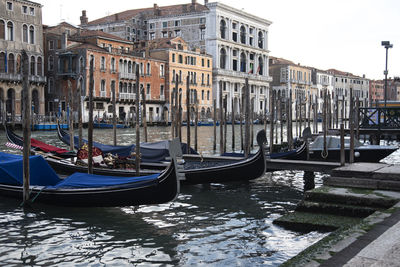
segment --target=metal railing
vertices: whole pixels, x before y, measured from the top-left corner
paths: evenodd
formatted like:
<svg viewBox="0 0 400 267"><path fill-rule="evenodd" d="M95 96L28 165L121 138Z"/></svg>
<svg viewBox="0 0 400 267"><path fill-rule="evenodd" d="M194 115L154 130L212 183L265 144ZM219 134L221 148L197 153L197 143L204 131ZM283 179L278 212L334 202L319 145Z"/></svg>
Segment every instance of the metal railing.
<svg viewBox="0 0 400 267"><path fill-rule="evenodd" d="M400 107L380 107L376 108L372 107L370 108L359 108L360 114L360 128L377 129L400 129Z"/></svg>

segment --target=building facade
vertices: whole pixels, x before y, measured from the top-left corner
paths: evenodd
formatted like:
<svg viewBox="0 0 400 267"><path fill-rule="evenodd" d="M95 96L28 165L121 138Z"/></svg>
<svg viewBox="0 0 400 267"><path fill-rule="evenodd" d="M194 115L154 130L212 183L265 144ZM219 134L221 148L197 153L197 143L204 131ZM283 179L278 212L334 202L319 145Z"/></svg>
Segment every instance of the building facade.
<svg viewBox="0 0 400 267"><path fill-rule="evenodd" d="M204 53L201 53L199 49L194 51L189 50L187 43L180 37L174 37L172 38L163 38L156 40L147 42L149 48L147 48L150 58L155 58L167 61L166 71L166 93L168 97L167 101L170 105L169 112L171 109L171 105L176 88L176 84L178 84L178 92L181 97L181 101L183 120L186 120L187 104L187 82L189 79L189 102L190 110L193 120L197 107L199 114L199 120L205 120L210 119L212 115L212 57Z"/></svg>
<svg viewBox="0 0 400 267"><path fill-rule="evenodd" d="M11 121L20 121L22 112L21 98L22 86L22 50L27 51L29 62L29 76L30 88L32 96L32 112L39 118L44 115L45 109L44 105L45 101L44 88L46 81L44 73L43 38L42 29L42 16L41 5L30 1L17 0L0 0L0 100L2 121L6 120Z"/></svg>
<svg viewBox="0 0 400 267"><path fill-rule="evenodd" d="M133 47L133 43L113 35L102 32L78 29L75 34L62 33L61 49L56 49L54 61L58 63L54 66L54 83L58 85L55 89L54 99L48 99L49 107L58 105L58 110L65 110L68 102L69 91L68 82L70 82L76 102L77 94L77 88L81 87L81 93L83 109L83 120L87 122L89 109L88 101L90 81L90 61L94 63L93 79L94 115L96 120L110 120L113 111L112 100L112 90L116 90L116 112L121 122L128 122L135 117L136 82L139 78L140 95L141 102L144 93L146 108L145 113L148 123L166 121L163 111L166 104L165 95L165 76L163 72L166 66L166 61L145 58L143 54L135 54ZM140 77L136 77L135 69L138 68ZM51 39L48 35L47 39L50 43ZM48 59L52 54L47 55Z"/></svg>
<svg viewBox="0 0 400 267"><path fill-rule="evenodd" d="M372 80L370 81L369 92L369 100L370 102L374 102L384 100L384 81L382 80Z"/></svg>
<svg viewBox="0 0 400 267"><path fill-rule="evenodd" d="M191 3L179 5L160 7L155 4L152 8L129 10L88 22L86 12L82 13L81 26L89 29L100 30L117 35L128 40L152 40L157 38L182 37L187 43L190 49L199 48L212 56L213 60L213 76L212 81L213 97L219 103L219 91L223 90L223 96L228 98L227 112L231 112L234 108L236 115L239 111L239 105L246 78L248 78L255 113L264 113L268 94L269 83L271 79L268 70L268 59L269 55L268 44L268 33L271 22L220 3L209 3L205 0L204 5L192 0Z"/></svg>

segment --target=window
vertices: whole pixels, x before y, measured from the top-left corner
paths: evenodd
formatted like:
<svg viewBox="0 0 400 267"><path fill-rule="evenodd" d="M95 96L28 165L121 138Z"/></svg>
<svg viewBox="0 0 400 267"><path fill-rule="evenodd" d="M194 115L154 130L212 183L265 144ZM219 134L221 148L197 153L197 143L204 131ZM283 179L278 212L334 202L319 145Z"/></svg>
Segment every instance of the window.
<svg viewBox="0 0 400 267"><path fill-rule="evenodd" d="M23 30L23 41L24 43L28 43L28 26L24 24L22 28Z"/></svg>
<svg viewBox="0 0 400 267"><path fill-rule="evenodd" d="M167 28L168 26L168 22L164 21L166 22L162 22L162 26L163 28Z"/></svg>
<svg viewBox="0 0 400 267"><path fill-rule="evenodd" d="M259 57L258 62L258 68L257 72L259 75L263 75L263 61L262 57Z"/></svg>
<svg viewBox="0 0 400 267"><path fill-rule="evenodd" d="M172 54L172 62L175 62L175 54Z"/></svg>
<svg viewBox="0 0 400 267"><path fill-rule="evenodd" d="M36 75L35 68L36 63L35 61L35 57L33 56L31 56L30 63L30 75Z"/></svg>
<svg viewBox="0 0 400 267"><path fill-rule="evenodd" d="M181 63L182 65L183 61L183 57L184 56L180 55L178 57L178 63Z"/></svg>
<svg viewBox="0 0 400 267"><path fill-rule="evenodd" d="M38 57L37 64L37 75L39 76L43 76L42 69L42 58L40 57Z"/></svg>
<svg viewBox="0 0 400 267"><path fill-rule="evenodd" d="M207 60L207 66L209 69L210 65L210 60Z"/></svg>
<svg viewBox="0 0 400 267"><path fill-rule="evenodd" d="M160 77L164 77L165 75L165 73L164 64L161 64L160 67Z"/></svg>
<svg viewBox="0 0 400 267"><path fill-rule="evenodd" d="M155 38L155 34L156 33L152 32L150 34L150 40L154 40Z"/></svg>
<svg viewBox="0 0 400 267"><path fill-rule="evenodd" d="M7 39L10 41L14 41L14 29L13 24L12 22L8 22L7 25Z"/></svg>
<svg viewBox="0 0 400 267"><path fill-rule="evenodd" d="M220 23L220 36L222 39L226 39L226 24L225 20L221 20Z"/></svg>
<svg viewBox="0 0 400 267"><path fill-rule="evenodd" d="M106 97L106 82L105 80L101 80L100 96L101 97Z"/></svg>
<svg viewBox="0 0 400 267"><path fill-rule="evenodd" d="M243 26L241 26L240 31L240 39L242 44L246 44L246 28Z"/></svg>
<svg viewBox="0 0 400 267"><path fill-rule="evenodd" d="M175 35L176 37L180 37L181 35L181 31L179 30L175 30Z"/></svg>
<svg viewBox="0 0 400 267"><path fill-rule="evenodd" d="M220 51L220 67L221 69L225 69L226 67L226 51L223 47Z"/></svg>
<svg viewBox="0 0 400 267"><path fill-rule="evenodd" d="M80 57L79 62L79 66L80 72L83 72L85 68L85 66L84 62L83 57Z"/></svg>
<svg viewBox="0 0 400 267"><path fill-rule="evenodd" d="M206 18L204 17L202 18L200 18L200 24L205 24L206 22Z"/></svg>
<svg viewBox="0 0 400 267"><path fill-rule="evenodd" d="M54 69L54 60L53 56L49 56L48 61L48 70L51 71Z"/></svg>
<svg viewBox="0 0 400 267"><path fill-rule="evenodd" d="M181 24L180 20L175 20L174 22L174 26L177 27L181 25Z"/></svg>
<svg viewBox="0 0 400 267"><path fill-rule="evenodd" d="M210 76L211 75L207 74L207 86L211 85L210 84Z"/></svg>
<svg viewBox="0 0 400 267"><path fill-rule="evenodd" d="M202 90L201 93L201 100L204 100L204 90Z"/></svg>
<svg viewBox="0 0 400 267"><path fill-rule="evenodd" d="M237 33L236 32L232 32L232 40L235 42L237 42Z"/></svg>
<svg viewBox="0 0 400 267"><path fill-rule="evenodd" d="M146 66L146 73L149 77L151 74L151 67L150 63L147 63Z"/></svg>
<svg viewBox="0 0 400 267"><path fill-rule="evenodd" d="M237 23L233 22L235 23L232 23L232 29L236 29L237 27Z"/></svg>
<svg viewBox="0 0 400 267"><path fill-rule="evenodd" d="M200 30L200 40L205 40L205 29L203 28L201 29Z"/></svg>
<svg viewBox="0 0 400 267"><path fill-rule="evenodd" d="M160 85L160 97L163 97L164 95L164 85Z"/></svg>
<svg viewBox="0 0 400 267"><path fill-rule="evenodd" d="M205 66L205 62L203 57L201 60L201 64L203 68Z"/></svg>
<svg viewBox="0 0 400 267"><path fill-rule="evenodd" d="M22 6L22 12L23 14L27 14L28 13L28 9L27 6Z"/></svg>
<svg viewBox="0 0 400 267"><path fill-rule="evenodd" d="M5 66L6 68L6 54L3 52L1 52L0 55L0 73L5 73L6 71Z"/></svg>
<svg viewBox="0 0 400 267"><path fill-rule="evenodd" d="M8 62L7 60L8 68L8 73L15 73L15 63L14 54L10 53L8 56Z"/></svg>
<svg viewBox="0 0 400 267"><path fill-rule="evenodd" d="M241 61L240 64L240 71L242 72L246 72L246 68L247 70L246 66L247 64L246 59L247 61L246 55L245 53L241 53L240 60Z"/></svg>
<svg viewBox="0 0 400 267"><path fill-rule="evenodd" d="M113 57L112 56L111 61L110 67L112 72L115 72L115 58Z"/></svg>
<svg viewBox="0 0 400 267"><path fill-rule="evenodd" d="M207 90L207 100L210 100L210 92L211 91Z"/></svg>
<svg viewBox="0 0 400 267"><path fill-rule="evenodd" d="M155 27L155 23L150 23L149 25L149 29L154 29Z"/></svg>
<svg viewBox="0 0 400 267"><path fill-rule="evenodd" d="M34 28L35 27L31 26L29 28L29 34L30 44L34 44L35 42L35 33Z"/></svg>
<svg viewBox="0 0 400 267"><path fill-rule="evenodd" d="M258 47L260 48L264 48L263 39L263 33L260 31L258 34Z"/></svg>
<svg viewBox="0 0 400 267"><path fill-rule="evenodd" d="M8 10L12 11L13 9L13 3L11 2L7 2L7 10Z"/></svg>
<svg viewBox="0 0 400 267"><path fill-rule="evenodd" d="M54 50L54 40L50 40L48 44L48 46L49 50Z"/></svg>
<svg viewBox="0 0 400 267"><path fill-rule="evenodd" d="M33 16L35 15L35 9L32 7L30 7L29 10L30 13L29 14Z"/></svg>
<svg viewBox="0 0 400 267"><path fill-rule="evenodd" d="M50 78L48 84L48 93L52 93L54 90L54 82L52 78Z"/></svg>
<svg viewBox="0 0 400 267"><path fill-rule="evenodd" d="M105 66L106 65L105 58L103 55L101 58L101 62L100 65L101 63L100 69L103 71L106 69Z"/></svg>
<svg viewBox="0 0 400 267"><path fill-rule="evenodd" d="M149 95L150 95L151 87L150 83L149 85L148 83L146 86L146 94Z"/></svg>
<svg viewBox="0 0 400 267"><path fill-rule="evenodd" d="M4 41L5 37L5 22L2 20L0 20L0 39L3 39Z"/></svg>
<svg viewBox="0 0 400 267"><path fill-rule="evenodd" d="M204 73L202 73L201 78L201 85L204 85Z"/></svg>

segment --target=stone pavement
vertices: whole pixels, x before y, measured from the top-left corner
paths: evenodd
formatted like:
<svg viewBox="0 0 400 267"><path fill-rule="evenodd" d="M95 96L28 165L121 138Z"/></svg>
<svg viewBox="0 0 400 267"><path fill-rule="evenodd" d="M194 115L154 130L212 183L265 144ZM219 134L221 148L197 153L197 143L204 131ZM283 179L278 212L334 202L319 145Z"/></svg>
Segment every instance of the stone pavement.
<svg viewBox="0 0 400 267"><path fill-rule="evenodd" d="M347 247L330 258L321 264L321 266L343 266L350 267L373 266L379 267L384 266L400 266L400 211L396 211L390 216L381 222L376 224L372 229L352 243Z"/></svg>

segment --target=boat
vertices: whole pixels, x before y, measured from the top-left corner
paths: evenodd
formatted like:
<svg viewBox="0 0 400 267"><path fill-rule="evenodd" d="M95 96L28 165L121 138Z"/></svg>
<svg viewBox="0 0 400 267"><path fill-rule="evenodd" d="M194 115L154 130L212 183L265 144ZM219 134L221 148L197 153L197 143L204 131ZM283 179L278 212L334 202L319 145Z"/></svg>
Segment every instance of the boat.
<svg viewBox="0 0 400 267"><path fill-rule="evenodd" d="M113 128L113 124L109 123L98 122L94 122L93 125L94 128L105 129L111 129ZM116 128L128 128L128 126L124 124L116 124Z"/></svg>
<svg viewBox="0 0 400 267"><path fill-rule="evenodd" d="M254 179L259 177L265 173L266 165L264 144L266 140L265 131L261 130L257 135L257 141L259 145L259 149L257 153L246 159L241 159L230 157L211 157L205 160L201 157L197 155L184 155L184 161L182 173L185 175L185 179L181 181L184 184L220 183L235 181L245 181ZM48 163L52 166L57 173L69 174L75 171L86 171L87 167L74 164L68 159L59 159L49 155L46 159ZM136 172L134 168L126 169L116 169L97 167L93 168L94 173L112 176L133 176ZM154 172L156 168L167 168L167 162L161 162L159 163L141 163L141 173L145 174Z"/></svg>
<svg viewBox="0 0 400 267"><path fill-rule="evenodd" d="M33 126L33 130L42 130L46 131L57 130L57 123L42 123L38 124L34 124ZM67 129L69 128L68 124L60 124L60 127L63 129Z"/></svg>
<svg viewBox="0 0 400 267"><path fill-rule="evenodd" d="M158 141L160 142L146 143L141 143L140 145L141 163L158 163L168 161L169 156L168 145L168 141ZM135 146L134 144L122 146L115 146L102 144L97 142L93 142L93 146L98 148L105 154L111 153L111 154L120 156L125 157L130 157L133 151L135 153ZM60 140L69 146L70 144L70 134L58 127L57 133ZM74 145L75 149L79 150L79 138L76 136L74 136ZM181 143L182 152L183 151L187 152L188 145L184 143ZM189 154L199 154L190 147ZM87 144L87 140L83 139L82 142Z"/></svg>
<svg viewBox="0 0 400 267"><path fill-rule="evenodd" d="M62 180L42 157L37 155L30 157L30 185L29 189L31 201L60 206L91 207L130 206L160 204L169 202L175 199L179 192L180 184L175 167L175 161L172 161L167 169L161 173L147 176L135 177L126 177L104 176L82 173L75 173ZM22 156L9 154L0 152L0 195L20 199L22 199L23 191L23 160Z"/></svg>
<svg viewBox="0 0 400 267"><path fill-rule="evenodd" d="M340 162L340 136L328 135L326 138L327 149L328 150L324 151L324 136L317 136L314 141L310 143L309 148L309 156L310 160L321 161L325 161ZM369 162L374 163L378 162L392 153L399 148L395 146L377 145L371 145L362 143L356 139L354 139L354 162ZM346 162L350 161L349 160L350 150L350 137L345 137L345 154ZM292 159L306 160L308 154L304 153Z"/></svg>
<svg viewBox="0 0 400 267"><path fill-rule="evenodd" d="M48 144L45 143L39 140L32 138L31 139L31 150L33 154L40 152L46 153L50 153L51 154L57 158L68 158L75 157L76 153L74 152ZM23 146L23 138L14 133L6 124L4 127L5 128L6 136L9 142L5 144L7 145L6 146L17 149L22 150Z"/></svg>
<svg viewBox="0 0 400 267"><path fill-rule="evenodd" d="M185 180L181 181L186 184L220 183L236 181L246 181L255 179L265 174L266 168L265 150L264 147L266 140L266 134L264 130L262 130L257 133L257 142L259 146L259 149L256 154L249 157L243 160L236 161L234 160L230 163L226 163L222 165L213 166L209 166L209 161L202 164L198 162L199 167L186 169L181 172L185 175Z"/></svg>

